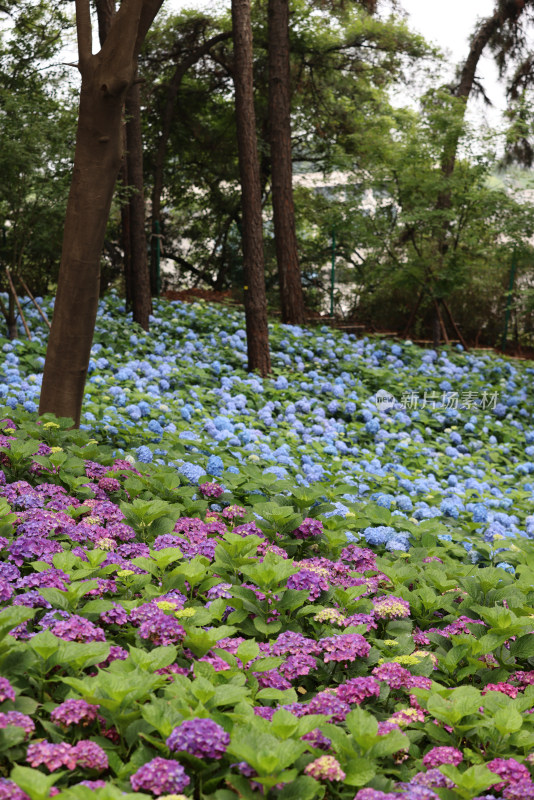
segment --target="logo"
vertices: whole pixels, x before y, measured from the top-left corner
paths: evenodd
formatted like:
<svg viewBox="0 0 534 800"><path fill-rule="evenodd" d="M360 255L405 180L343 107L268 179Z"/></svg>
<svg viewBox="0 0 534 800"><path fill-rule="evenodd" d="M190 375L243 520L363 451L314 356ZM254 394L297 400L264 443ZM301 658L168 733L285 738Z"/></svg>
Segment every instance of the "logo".
<svg viewBox="0 0 534 800"><path fill-rule="evenodd" d="M395 406L397 401L390 393L385 390L381 389L376 394L374 398L378 411L385 411Z"/></svg>

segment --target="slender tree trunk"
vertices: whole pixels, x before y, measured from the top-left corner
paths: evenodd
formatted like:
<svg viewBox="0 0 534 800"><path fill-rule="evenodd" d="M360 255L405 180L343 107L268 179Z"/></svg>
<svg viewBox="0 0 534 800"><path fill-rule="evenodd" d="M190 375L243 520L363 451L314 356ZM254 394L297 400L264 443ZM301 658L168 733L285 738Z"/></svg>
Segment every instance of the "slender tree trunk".
<svg viewBox="0 0 534 800"><path fill-rule="evenodd" d="M163 0L124 0L112 20L106 40L99 53L92 55L92 36L89 0L76 0L79 64L82 80L73 174L67 206L61 262L52 326L46 356L40 402L40 413L52 412L58 416L71 417L78 426L98 306L101 255L112 197L122 157L121 134L124 99L136 75L137 57L147 32Z"/></svg>
<svg viewBox="0 0 534 800"><path fill-rule="evenodd" d="M232 0L232 10L234 53L234 77L236 118L243 219L242 234L244 277L244 296L248 352L248 367L250 371L257 370L263 377L271 372L265 286L261 193L253 93L253 68L252 35L250 12L250 0Z"/></svg>
<svg viewBox="0 0 534 800"><path fill-rule="evenodd" d="M279 278L282 322L293 324L305 323L305 308L297 246L292 181L291 119L291 105L290 45L289 38L289 0L269 0L268 7L269 118L273 212L275 244Z"/></svg>
<svg viewBox="0 0 534 800"><path fill-rule="evenodd" d="M152 312L146 242L143 165L143 152L141 126L141 109L139 85L134 82L126 96L125 109L127 118L124 130L124 150L126 154L121 167L121 179L123 186L131 190L121 209L122 242L124 255L125 290L127 307L132 308L134 321L140 324L147 331L149 327L149 316ZM115 11L115 0L95 0L98 24L100 45L103 45L107 37Z"/></svg>
<svg viewBox="0 0 534 800"><path fill-rule="evenodd" d="M11 340L18 338L18 329L16 321L15 304L14 297L10 291L8 294L8 313L7 320L8 334L8 338Z"/></svg>
<svg viewBox="0 0 534 800"><path fill-rule="evenodd" d="M143 167L143 155L140 94L139 84L135 83L130 89L126 98L126 145L127 153L126 157L128 186L131 191L128 202L129 212L129 250L133 319L147 331L149 327L149 316L152 312L151 292L145 228L145 213Z"/></svg>
<svg viewBox="0 0 534 800"><path fill-rule="evenodd" d="M120 216L121 214L121 240L123 255L122 263L124 276L126 307L127 311L132 310L133 300L132 261L130 240L131 236L131 223L130 204L128 201L121 203ZM128 172L126 159L124 156L119 175L119 180L123 188L127 190L128 184ZM124 152L126 152L126 133L125 126L123 126L123 140Z"/></svg>
<svg viewBox="0 0 534 800"><path fill-rule="evenodd" d="M151 225L153 234L156 234L156 222L160 223L160 233L163 228L161 216L161 199L164 183L164 169L168 142L177 108L177 99L182 80L188 69L211 50L215 45L230 38L232 32L223 32L212 37L194 50L185 58L178 63L168 86L161 123L161 131L158 142L154 163L153 187L151 201ZM156 238L153 236L151 247L150 276L151 291L153 295L157 295L157 270L156 266L157 254Z"/></svg>

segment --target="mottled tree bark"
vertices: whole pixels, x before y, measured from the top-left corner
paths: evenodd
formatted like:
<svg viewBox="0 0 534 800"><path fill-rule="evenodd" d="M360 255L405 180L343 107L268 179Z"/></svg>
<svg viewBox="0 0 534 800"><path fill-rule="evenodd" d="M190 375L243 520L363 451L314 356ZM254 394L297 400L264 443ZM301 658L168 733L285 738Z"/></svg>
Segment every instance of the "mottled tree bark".
<svg viewBox="0 0 534 800"><path fill-rule="evenodd" d="M253 65L252 34L250 14L250 0L232 0L232 11L234 54L234 81L237 135L242 201L242 237L244 276L244 293L248 354L248 366L250 371L257 370L263 377L271 371L267 316L267 307L265 287L261 190L257 144L253 90Z"/></svg>
<svg viewBox="0 0 534 800"><path fill-rule="evenodd" d="M67 207L61 261L53 319L45 363L39 413L52 412L58 416L71 417L78 426L98 306L101 255L113 193L122 157L122 122L125 97L135 78L139 51L162 0L124 0L113 18L104 44L97 54L92 54L92 31L89 0L76 0L79 64L82 80L73 174Z"/></svg>
<svg viewBox="0 0 534 800"><path fill-rule="evenodd" d="M128 202L129 224L130 287L133 319L147 331L149 327L149 316L152 312L152 306L145 223L144 181L143 176L143 150L141 124L140 86L136 83L129 89L126 99L126 162L127 185L130 191Z"/></svg>
<svg viewBox="0 0 534 800"><path fill-rule="evenodd" d="M138 84L133 84L127 94L125 103L126 121L124 128L124 151L126 155L121 166L120 175L122 185L130 191L126 202L122 204L121 217L124 279L127 308L131 306L134 321L140 324L146 331L149 327L149 316L152 312L145 226L145 214L140 92ZM95 0L97 16L100 46L105 43L115 11L115 0Z"/></svg>
<svg viewBox="0 0 534 800"><path fill-rule="evenodd" d="M289 29L289 0L268 0L268 43L269 89L268 93L272 196L275 243L279 280L282 322L292 324L301 324L305 322L305 308L297 246L292 180L291 121L291 85Z"/></svg>

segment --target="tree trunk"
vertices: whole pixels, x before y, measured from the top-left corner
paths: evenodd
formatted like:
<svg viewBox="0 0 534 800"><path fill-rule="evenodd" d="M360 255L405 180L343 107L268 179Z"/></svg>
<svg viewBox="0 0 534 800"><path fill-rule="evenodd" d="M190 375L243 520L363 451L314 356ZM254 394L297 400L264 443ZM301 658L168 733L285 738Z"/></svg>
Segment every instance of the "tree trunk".
<svg viewBox="0 0 534 800"><path fill-rule="evenodd" d="M156 229L156 222L160 227L158 231L162 231L161 206L161 199L164 182L164 169L168 142L177 106L177 98L182 80L188 69L209 52L217 44L230 38L232 32L223 32L212 37L194 50L185 58L178 63L168 86L161 123L161 131L154 163L153 187L151 201L151 226L153 234L151 246L150 277L151 291L153 295L157 295L157 246L156 237L159 233Z"/></svg>
<svg viewBox="0 0 534 800"><path fill-rule="evenodd" d="M297 246L292 181L291 120L291 103L290 46L289 39L289 0L269 0L268 5L269 121L273 215L276 253L279 278L282 322L292 324L303 324L305 320L305 308Z"/></svg>
<svg viewBox="0 0 534 800"><path fill-rule="evenodd" d="M145 228L145 216L140 92L138 84L134 84L127 93L125 107L127 118L124 131L124 150L126 154L121 169L121 184L134 192L129 193L127 202L122 205L121 212L122 242L124 257L125 292L127 308L132 308L134 321L140 324L147 331L149 327L149 316L152 312ZM115 11L115 0L95 0L99 32L99 40L102 47L107 37Z"/></svg>
<svg viewBox="0 0 534 800"><path fill-rule="evenodd" d="M483 52L492 39L508 21L516 21L524 10L526 0L497 0L493 15L482 21L471 40L469 52L461 70L459 83L452 94L463 102L459 119L450 126L450 132L446 138L441 160L441 169L445 184L437 199L436 210L446 212L452 207L452 192L449 181L454 171L467 103L474 86L478 65ZM444 214L437 240L437 265L438 279L444 271L444 264L449 245L449 221L446 214ZM434 277L432 268L429 273Z"/></svg>
<svg viewBox="0 0 534 800"><path fill-rule="evenodd" d="M124 99L136 75L137 57L147 32L163 0L123 0L119 10L113 17L107 37L99 53L92 55L92 35L89 0L76 0L79 64L82 80L73 174L67 206L60 270L52 324L45 362L39 412L69 417L79 424L84 388L93 336L99 296L100 260L113 193L122 158L121 133Z"/></svg>
<svg viewBox="0 0 534 800"><path fill-rule="evenodd" d="M479 62L484 50L490 41L506 22L512 20L516 21L525 9L525 0L497 0L495 11L492 16L485 19L480 25L471 40L470 50L462 68L458 85L453 92L454 96L464 100L464 105L462 113L462 121L465 112L465 108L473 88ZM455 164L460 136L460 128L453 125L453 132L445 147L442 157L442 172L447 178L453 173Z"/></svg>
<svg viewBox="0 0 534 800"><path fill-rule="evenodd" d="M121 215L121 242L123 254L122 263L124 278L126 306L127 311L132 310L133 300L133 293L131 244L130 203L126 201L121 203L120 213ZM126 190L128 186L128 178L127 159L123 158L119 175L119 180L123 188ZM123 142L124 152L126 152L126 133L125 126L123 126Z"/></svg>
<svg viewBox="0 0 534 800"><path fill-rule="evenodd" d="M126 98L126 144L127 184L131 192L129 196L129 248L133 319L145 329L149 330L149 316L152 312L151 292L145 228L145 213L143 167L143 153L141 125L140 85L136 83L130 89Z"/></svg>
<svg viewBox="0 0 534 800"><path fill-rule="evenodd" d="M250 371L257 370L263 377L271 371L268 331L263 248L263 229L260 180L253 95L253 68L252 35L250 12L250 0L232 0L232 10L234 53L234 77L237 136L242 202L242 236L244 280L244 293L248 354L248 367Z"/></svg>
<svg viewBox="0 0 534 800"><path fill-rule="evenodd" d="M8 294L8 314L7 319L8 337L11 341L18 338L18 329L16 319L15 307L15 303L14 298L10 291Z"/></svg>

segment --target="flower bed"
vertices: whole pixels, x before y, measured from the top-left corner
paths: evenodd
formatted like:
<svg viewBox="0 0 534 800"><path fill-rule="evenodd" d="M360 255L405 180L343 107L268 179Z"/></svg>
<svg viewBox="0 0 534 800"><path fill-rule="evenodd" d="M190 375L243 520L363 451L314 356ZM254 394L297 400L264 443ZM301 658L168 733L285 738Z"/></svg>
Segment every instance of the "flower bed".
<svg viewBox="0 0 534 800"><path fill-rule="evenodd" d="M0 745L2 756L0 799L170 797L377 800L395 798L533 798L534 614L532 519L530 367L486 356L447 352L440 356L405 344L363 341L333 332L272 327L279 373L265 382L244 373L240 315L198 305L160 304L150 337L136 332L125 353L104 346L125 336L113 298L102 310L81 432L47 416L36 425L32 407L39 384L40 342L5 343L0 493ZM472 392L481 402L469 408L432 408L430 393ZM420 395L417 407L377 406L376 392L383 388L399 399Z"/></svg>

